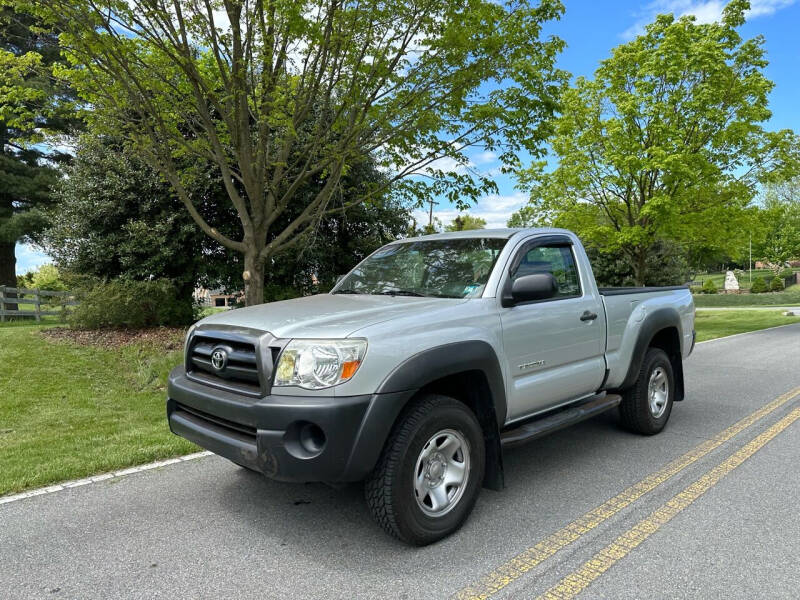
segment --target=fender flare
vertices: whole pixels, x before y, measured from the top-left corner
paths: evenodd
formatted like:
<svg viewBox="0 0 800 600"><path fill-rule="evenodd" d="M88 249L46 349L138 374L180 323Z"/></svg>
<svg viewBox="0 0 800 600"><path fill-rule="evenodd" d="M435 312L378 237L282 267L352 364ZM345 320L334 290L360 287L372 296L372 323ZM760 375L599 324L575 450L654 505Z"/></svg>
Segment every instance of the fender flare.
<svg viewBox="0 0 800 600"><path fill-rule="evenodd" d="M503 460L500 433L505 423L507 408L504 377L497 355L493 347L488 342L477 340L467 340L434 347L420 352L410 357L397 366L381 383L378 390L378 394L407 392L406 401L419 389L439 379L468 371L479 371L485 376L491 398L484 404L479 403L475 408L477 417L484 431L486 446L486 470L483 483L484 487L495 490L501 490L504 486Z"/></svg>
<svg viewBox="0 0 800 600"><path fill-rule="evenodd" d="M419 389L432 382L447 376L466 371L481 371L485 376L491 393L498 430L504 426L507 410L507 405L505 389L505 382L499 360L494 349L489 343L479 340L468 340L446 344L421 351L402 362L389 373L379 386L377 393L391 393Z"/></svg>
<svg viewBox="0 0 800 600"><path fill-rule="evenodd" d="M622 383L615 389L624 390L630 388L636 381L646 352L652 341L658 332L670 328L675 328L678 333L678 349L677 366L673 361L673 368L678 386L677 395L682 399L683 386L682 375L682 368L681 341L682 327L680 315L675 308L663 307L655 310L646 317L639 330L626 376Z"/></svg>

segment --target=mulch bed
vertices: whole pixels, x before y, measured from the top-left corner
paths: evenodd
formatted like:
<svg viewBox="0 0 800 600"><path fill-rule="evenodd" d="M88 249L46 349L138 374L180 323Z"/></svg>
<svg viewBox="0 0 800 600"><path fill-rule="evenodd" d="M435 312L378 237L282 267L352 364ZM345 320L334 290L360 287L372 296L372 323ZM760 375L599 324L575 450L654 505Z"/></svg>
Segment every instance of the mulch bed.
<svg viewBox="0 0 800 600"><path fill-rule="evenodd" d="M134 344L144 344L157 347L167 351L182 349L186 330L182 328L163 327L142 329L117 329L83 330L58 327L41 330L41 335L50 341L57 342L69 342L83 346L92 346L107 349L114 349Z"/></svg>

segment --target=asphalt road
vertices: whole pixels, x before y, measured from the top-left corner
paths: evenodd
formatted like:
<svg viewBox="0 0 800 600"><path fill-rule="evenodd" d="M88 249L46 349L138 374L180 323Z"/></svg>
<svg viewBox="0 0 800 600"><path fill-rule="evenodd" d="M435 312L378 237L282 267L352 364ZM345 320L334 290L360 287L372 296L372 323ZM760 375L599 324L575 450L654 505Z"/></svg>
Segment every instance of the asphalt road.
<svg viewBox="0 0 800 600"><path fill-rule="evenodd" d="M797 598L800 593L800 398L786 393L800 386L800 324L701 344L686 364L687 400L675 406L667 430L649 439L622 431L611 413L507 453L505 491L483 491L471 518L458 534L425 549L409 548L389 538L371 521L358 485L336 490L322 485L293 485L270 482L214 456L0 505L0 596L4 598L443 598L481 594L496 598L534 598L552 589L552 597L611 598ZM600 511L589 511L617 496Z"/></svg>

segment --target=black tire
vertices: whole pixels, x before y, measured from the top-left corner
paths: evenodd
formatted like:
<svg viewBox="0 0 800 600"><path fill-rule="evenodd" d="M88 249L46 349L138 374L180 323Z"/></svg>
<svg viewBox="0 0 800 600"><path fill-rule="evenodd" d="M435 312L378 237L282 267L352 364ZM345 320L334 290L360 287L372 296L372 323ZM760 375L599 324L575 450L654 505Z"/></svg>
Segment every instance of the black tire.
<svg viewBox="0 0 800 600"><path fill-rule="evenodd" d="M374 470L365 483L365 494L368 506L379 525L389 534L409 544L421 546L440 540L457 530L471 513L482 485L485 467L485 456L483 432L473 412L461 402L447 396L428 394L414 401L405 411L392 430ZM427 515L419 505L415 488L415 471L423 449L430 447L429 442L442 431L458 432L467 443L469 466L462 491L446 513L436 516ZM450 488L451 492L458 488Z"/></svg>
<svg viewBox="0 0 800 600"><path fill-rule="evenodd" d="M671 363L667 355L663 350L656 348L648 348L635 383L632 387L623 392L623 399L619 407L622 424L631 431L645 435L654 435L663 430L669 419L674 401L675 391L674 376ZM664 373L667 384L666 402L662 414L655 414L651 408L649 384L651 378L659 369Z"/></svg>

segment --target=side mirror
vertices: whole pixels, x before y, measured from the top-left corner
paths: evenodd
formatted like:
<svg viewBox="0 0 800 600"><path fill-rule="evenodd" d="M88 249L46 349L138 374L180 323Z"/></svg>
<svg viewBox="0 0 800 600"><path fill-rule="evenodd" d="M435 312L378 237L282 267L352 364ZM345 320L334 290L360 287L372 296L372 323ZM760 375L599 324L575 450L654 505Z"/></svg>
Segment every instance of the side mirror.
<svg viewBox="0 0 800 600"><path fill-rule="evenodd" d="M555 296L558 291L558 284L554 276L550 273L538 273L517 278L512 284L511 295L514 303L547 299Z"/></svg>

